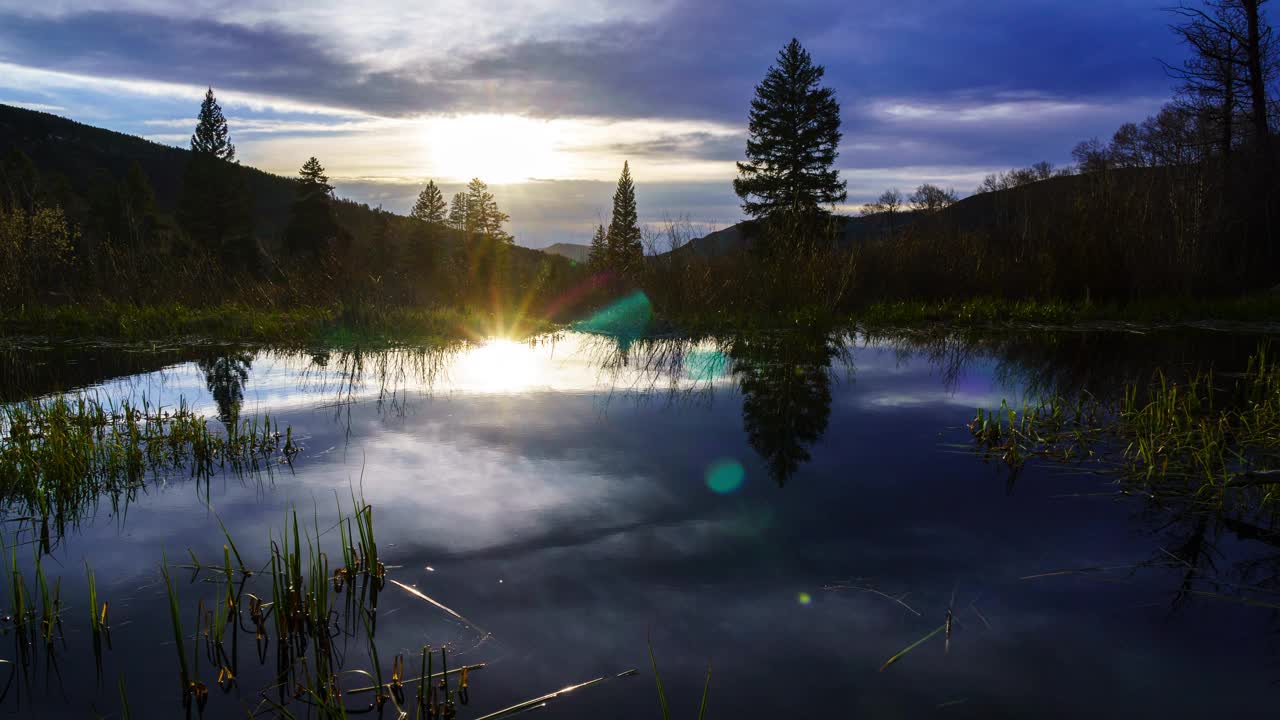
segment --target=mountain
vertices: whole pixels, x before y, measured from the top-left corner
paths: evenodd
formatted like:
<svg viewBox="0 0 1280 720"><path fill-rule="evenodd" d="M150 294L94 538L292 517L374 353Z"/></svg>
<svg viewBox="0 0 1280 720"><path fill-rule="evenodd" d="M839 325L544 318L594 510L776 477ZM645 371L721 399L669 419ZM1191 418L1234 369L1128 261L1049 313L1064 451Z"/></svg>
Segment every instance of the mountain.
<svg viewBox="0 0 1280 720"><path fill-rule="evenodd" d="M162 211L173 213L178 207L189 151L155 143L141 138L87 125L47 113L0 104L0 159L17 149L29 156L41 175L65 186L75 196L88 199L105 176L119 180L124 177L135 160L146 173L155 191L157 205ZM282 234L296 193L294 180L238 164L237 170L244 178L254 202L255 232L263 238L274 238Z"/></svg>
<svg viewBox="0 0 1280 720"><path fill-rule="evenodd" d="M86 216L97 192L125 178L133 162L138 162L152 184L158 209L171 215L177 212L190 151L82 123L47 113L0 104L0 162L16 150L28 155L43 181L74 220ZM357 247L368 243L390 223L393 235L407 242L436 242L441 250L456 251L464 244L460 232L425 223L363 204L341 199L333 205L337 221L351 234ZM273 174L239 163L233 169L243 179L252 198L254 233L264 248L278 252L297 192L297 179ZM535 275L548 260L545 254L520 246L509 246L508 255L522 273ZM557 271L568 271L569 261L552 259Z"/></svg>
<svg viewBox="0 0 1280 720"><path fill-rule="evenodd" d="M1083 174L1048 178L1005 189L971 195L931 215L911 210L900 211L894 219L895 230L899 231L918 224L925 225L928 231L943 231L950 237L968 233L986 233L999 226L1023 223L1042 227L1065 223L1073 217L1079 197L1090 187L1091 179ZM748 249L754 228L754 221L745 221L692 240L672 252L676 256L717 257ZM890 236L888 214L880 213L866 216L834 216L842 226L838 242L846 246ZM1131 188L1152 187L1160 175L1155 169L1145 168L1113 169L1109 176L1118 187Z"/></svg>
<svg viewBox="0 0 1280 720"><path fill-rule="evenodd" d="M671 252L678 256L716 257L744 250L749 246L754 227L754 221L744 221L692 240ZM886 235L889 228L887 216L881 214L866 216L835 216L836 221L842 224L842 230L839 242L843 244L852 244ZM902 212L896 221L900 229L914 220L915 212Z"/></svg>
<svg viewBox="0 0 1280 720"><path fill-rule="evenodd" d="M570 259L576 263L583 264L587 262L590 251L590 246L586 245L570 243L557 243L540 249L542 252L560 256Z"/></svg>

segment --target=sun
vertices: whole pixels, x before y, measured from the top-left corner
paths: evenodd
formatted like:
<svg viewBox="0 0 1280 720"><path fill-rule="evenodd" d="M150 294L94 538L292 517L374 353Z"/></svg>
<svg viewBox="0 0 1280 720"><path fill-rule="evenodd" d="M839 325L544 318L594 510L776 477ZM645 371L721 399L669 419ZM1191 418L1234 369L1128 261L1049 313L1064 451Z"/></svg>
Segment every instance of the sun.
<svg viewBox="0 0 1280 720"><path fill-rule="evenodd" d="M564 177L568 166L566 154L558 150L561 144L560 128L549 120L539 120L513 115L490 115L486 114L429 118L423 122L423 141L428 148L431 175L461 182L477 177L491 184L507 184L521 182L534 178L551 179Z"/></svg>

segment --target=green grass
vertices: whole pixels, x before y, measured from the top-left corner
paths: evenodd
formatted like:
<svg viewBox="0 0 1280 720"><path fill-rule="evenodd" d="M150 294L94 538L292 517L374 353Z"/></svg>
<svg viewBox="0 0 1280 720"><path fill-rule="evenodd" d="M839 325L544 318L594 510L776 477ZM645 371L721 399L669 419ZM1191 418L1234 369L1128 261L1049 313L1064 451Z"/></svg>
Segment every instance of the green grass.
<svg viewBox="0 0 1280 720"><path fill-rule="evenodd" d="M940 322L956 324L982 324L1029 323L1063 325L1088 322L1122 321L1129 322L1250 321L1273 321L1280 316L1280 294L1274 293L1215 299L1172 298L1136 301L1124 304L1112 303L1076 303L1059 300L1011 300L991 298L939 301L896 301L871 304L852 315L855 322L869 327L906 326Z"/></svg>
<svg viewBox="0 0 1280 720"><path fill-rule="evenodd" d="M285 449L289 439L269 417L245 419L233 434L210 429L205 418L187 408L180 400L176 407L153 407L146 402L109 404L87 396L59 397L0 406L0 501L12 511L28 514L42 524L54 519L58 528L77 521L82 512L93 507L102 495L110 498L115 509L160 472L184 468L197 478L206 478L219 469L227 468L235 472L252 471L290 458Z"/></svg>
<svg viewBox="0 0 1280 720"><path fill-rule="evenodd" d="M450 308L377 307L354 310L337 306L285 308L261 307L232 303L203 307L176 304L138 305L105 303L97 305L27 306L0 310L0 336L37 336L159 342L210 338L297 348L416 344L443 344L464 339L497 334L526 334L551 328L545 321L527 318L516 327L497 327L493 319L475 312Z"/></svg>

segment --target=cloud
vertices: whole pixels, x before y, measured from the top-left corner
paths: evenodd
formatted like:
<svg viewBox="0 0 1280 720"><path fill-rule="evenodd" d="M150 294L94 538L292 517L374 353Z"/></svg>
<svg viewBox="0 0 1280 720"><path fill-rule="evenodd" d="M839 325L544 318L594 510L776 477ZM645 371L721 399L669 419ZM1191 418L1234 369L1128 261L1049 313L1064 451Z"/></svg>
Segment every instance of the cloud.
<svg viewBox="0 0 1280 720"><path fill-rule="evenodd" d="M479 173L492 180L573 179L608 187L627 158L654 198L651 212L687 214L699 222L731 222L740 216L729 184L742 151L752 90L787 39L798 36L821 65L842 103L845 135L838 163L856 206L892 184L907 189L927 180L970 190L986 173L1043 160L1066 163L1072 144L1156 111L1170 84L1154 57L1177 61L1183 56L1154 0L996 0L979 4L957 0L901 0L889 11L873 0L770 2L763 0L665 0L646 4L604 0L533 0L515 7L501 0L446 0L409 7L389 0L360 2L260 0L231 4L218 0L57 0L36 4L0 0L0 88L30 106L58 107L74 117L184 145L196 104L206 85L217 88L245 162L289 174L308 156L320 155L339 183L401 211L404 192L427 176L450 180ZM527 240L571 239L594 224L604 192L589 191L591 201L549 195L544 184L527 183L532 217L520 218ZM501 142L487 146L472 125L490 122Z"/></svg>
<svg viewBox="0 0 1280 720"><path fill-rule="evenodd" d="M734 131L715 133L707 131L698 131L683 133L666 133L640 140L610 142L605 144L580 146L574 149L586 152L598 151L628 157L668 157L674 155L699 159L725 161L742 159L746 137L745 133Z"/></svg>
<svg viewBox="0 0 1280 720"><path fill-rule="evenodd" d="M284 9L276 2L247 3L230 10L217 4L132 3L29 9L6 18L0 31L0 54L12 63L69 72L172 83L211 83L242 92L394 116L439 112L509 112L542 116L671 117L743 121L754 83L792 33L806 40L849 108L904 89L932 93L984 86L989 94L1028 92L1114 96L1168 85L1152 55L1175 56L1178 50L1154 11L1139 4L1076 3L1051 9L1035 4L994 3L990 9L957 2L905 3L889 18L873 3L732 3L725 1L621 5L598 2L544 2L515 12L484 2L457 8L391 9L380 2L362 3L358 11L330 2ZM1087 34L1100 49L1088 54L1064 51Z"/></svg>
<svg viewBox="0 0 1280 720"><path fill-rule="evenodd" d="M30 102L4 98L0 98L0 104L8 105L18 107L44 112L62 112L66 110L65 106L35 102Z"/></svg>

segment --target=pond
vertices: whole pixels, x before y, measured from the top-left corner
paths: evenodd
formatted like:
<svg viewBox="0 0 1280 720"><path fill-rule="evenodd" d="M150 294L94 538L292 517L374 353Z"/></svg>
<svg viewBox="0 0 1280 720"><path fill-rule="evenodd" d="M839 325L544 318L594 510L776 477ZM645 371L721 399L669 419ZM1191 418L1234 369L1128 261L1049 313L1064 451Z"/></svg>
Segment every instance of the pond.
<svg viewBox="0 0 1280 720"><path fill-rule="evenodd" d="M183 619L187 670L209 688L205 717L319 715L292 681L276 689L277 637L258 641L244 601L220 651L211 652L206 608L222 607L227 536L254 576L235 579L239 592L271 600L270 548L291 541L295 510L303 546L316 540L331 571L343 564L337 518L368 504L387 581L360 622L341 617L345 595L335 594L332 636L348 709L365 710L374 696L350 691L375 683L369 633L385 680L403 655L403 678L417 678L423 645L447 646L449 666L476 665L459 718L475 718L589 679L610 678L549 701L542 716L565 718L661 718L649 653L651 645L674 717L695 717L710 661L709 717L905 717L1248 716L1275 707L1279 674L1275 610L1280 594L1280 533L1253 517L1206 514L1120 491L1113 477L1032 463L1016 474L975 454L967 428L977 409L1050 393L1115 393L1123 382L1210 366L1236 371L1268 336L1260 332L1185 329L765 334L752 337L627 342L571 332L524 342L494 339L449 348L297 353L209 344L167 348L31 342L0 348L0 402L67 392L170 409L184 402L217 429L267 415L301 449L237 471L152 470L133 492L99 499L42 528L19 503L5 510L6 613L12 613L13 561L29 595L37 598L35 557L62 604L53 641L24 644L7 617L0 652L5 711L24 717L121 716L122 695L135 719L184 716L179 660L161 563L167 562ZM94 651L86 562L110 611L105 646ZM233 665L236 679L217 686L219 664ZM890 657L930 636L885 668ZM404 685L412 718L414 685Z"/></svg>

